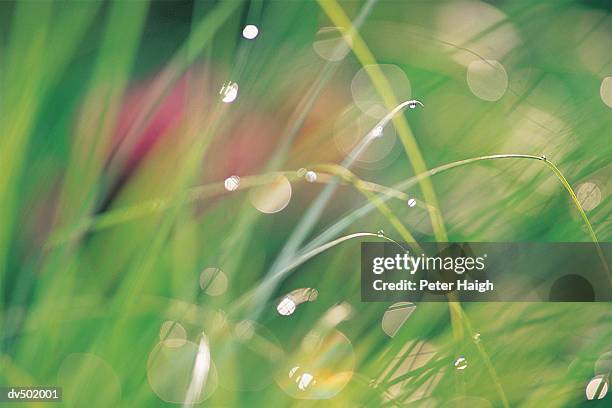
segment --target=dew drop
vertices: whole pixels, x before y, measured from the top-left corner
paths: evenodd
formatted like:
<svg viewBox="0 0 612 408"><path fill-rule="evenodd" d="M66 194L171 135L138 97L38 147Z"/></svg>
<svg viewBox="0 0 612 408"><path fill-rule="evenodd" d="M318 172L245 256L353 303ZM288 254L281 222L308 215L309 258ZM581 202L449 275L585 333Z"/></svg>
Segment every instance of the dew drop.
<svg viewBox="0 0 612 408"><path fill-rule="evenodd" d="M233 175L225 179L224 184L225 189L228 191L235 191L239 186L240 182L240 178L237 176Z"/></svg>
<svg viewBox="0 0 612 408"><path fill-rule="evenodd" d="M377 236L382 238L382 237L386 236L384 234L384 230L380 229L382 230L378 230L377 232Z"/></svg>
<svg viewBox="0 0 612 408"><path fill-rule="evenodd" d="M417 105L415 102L411 102L413 103L409 103L408 107L411 109L415 109Z"/></svg>
<svg viewBox="0 0 612 408"><path fill-rule="evenodd" d="M412 208L412 207L416 206L416 202L417 203L415 199L414 198L410 198L407 202L407 205Z"/></svg>
<svg viewBox="0 0 612 408"><path fill-rule="evenodd" d="M480 333L476 333L473 335L473 339L474 343L479 343L480 341L481 334Z"/></svg>
<svg viewBox="0 0 612 408"><path fill-rule="evenodd" d="M466 358L462 356L461 356L455 360L454 365L457 370L464 370L467 368L468 364Z"/></svg>
<svg viewBox="0 0 612 408"><path fill-rule="evenodd" d="M314 183L317 179L317 174L313 171L307 171L304 176L307 182L312 183Z"/></svg>
<svg viewBox="0 0 612 408"><path fill-rule="evenodd" d="M288 316L292 314L293 314L296 309L296 302L288 296L286 296L281 300L277 306L277 309L278 313L284 316Z"/></svg>
<svg viewBox="0 0 612 408"><path fill-rule="evenodd" d="M305 302L311 302L316 300L318 296L318 291L313 288L300 288L292 291L286 294L277 305L277 312L284 316L288 316L294 313L294 312L299 305Z"/></svg>
<svg viewBox="0 0 612 408"><path fill-rule="evenodd" d="M230 103L234 101L237 97L238 95L238 90L239 88L237 83L229 81L223 85L220 91L220 95L222 95L222 101L225 103Z"/></svg>
<svg viewBox="0 0 612 408"><path fill-rule="evenodd" d="M586 387L585 393L588 400L598 399L602 399L606 396L608 389L608 382L605 376L599 375L592 378L589 382Z"/></svg>
<svg viewBox="0 0 612 408"><path fill-rule="evenodd" d="M245 26L242 32L242 34L245 39L251 40L256 38L259 32L259 30L257 26L250 24Z"/></svg>

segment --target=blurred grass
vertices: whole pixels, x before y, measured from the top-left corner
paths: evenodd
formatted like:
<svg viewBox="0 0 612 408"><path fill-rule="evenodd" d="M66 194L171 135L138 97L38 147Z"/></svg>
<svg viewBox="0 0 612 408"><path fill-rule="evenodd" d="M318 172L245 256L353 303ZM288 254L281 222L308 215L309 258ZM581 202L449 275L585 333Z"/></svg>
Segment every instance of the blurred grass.
<svg viewBox="0 0 612 408"><path fill-rule="evenodd" d="M610 304L500 303L466 305L422 303L392 340L381 331L380 321L388 305L359 302L359 234L374 240L377 230L397 241L566 241L610 240L610 111L598 95L601 78L610 76L611 60L599 51L610 47L610 7L598 2L507 3L325 2L121 2L18 2L1 4L0 79L0 385L63 385L65 406L171 406L151 386L150 354L160 339L158 330L164 321L178 322L195 345L207 334L220 385L203 406L440 406L455 398L475 395L495 406L580 407L596 359L611 348ZM392 121L405 152L378 169L356 165L350 171L337 165L343 158L333 141L334 123L351 102L351 78L364 64L397 64L410 78L413 96L426 105ZM352 316L332 326L348 339L355 363L351 380L332 400L300 401L283 391L277 376L286 377L285 366L300 358L303 339L325 326L326 311L343 301L351 305ZM487 58L500 59L509 74L509 89L496 103L479 99L467 88L463 58ZM290 205L277 215L262 215L249 204L248 189L263 185L281 170L293 184ZM319 27L340 26L355 51L340 62L320 61L311 49ZM455 23L477 10L487 22L492 8L502 15L465 38L448 38L439 20L450 6L466 12ZM275 304L286 293L303 286L318 289L318 299L303 304L289 317L278 315ZM212 297L199 289L199 272L208 267L219 267L229 280L226 294ZM177 91L176 124L160 129L151 149L135 154L154 121L163 116ZM398 103L393 85L376 65L367 72L389 111ZM597 183L602 196L599 205L585 212L577 187L586 181ZM239 99L230 105L219 104L217 92L227 79L240 84ZM468 160L468 167L461 160L494 154L546 155L549 160ZM255 315L259 325L249 343L241 340L235 329ZM319 184L302 183L295 173L299 166L317 170ZM510 26L521 40L505 55L497 56L494 44L504 48ZM239 37L245 23L257 24L262 32L254 42ZM240 188L229 195L221 181L233 173L241 176ZM469 367L461 373L453 369L453 360L464 354ZM317 362L324 365L344 350L339 344ZM125 135L116 130L130 108L134 109ZM408 209L405 197L415 197L420 206ZM181 376L167 373L170 385ZM272 354L278 342L283 355Z"/></svg>

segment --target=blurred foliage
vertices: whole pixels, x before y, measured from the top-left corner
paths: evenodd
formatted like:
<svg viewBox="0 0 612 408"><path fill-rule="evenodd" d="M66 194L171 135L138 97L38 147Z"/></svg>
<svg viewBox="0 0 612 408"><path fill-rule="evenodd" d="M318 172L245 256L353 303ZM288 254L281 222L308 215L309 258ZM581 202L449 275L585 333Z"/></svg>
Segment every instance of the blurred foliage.
<svg viewBox="0 0 612 408"><path fill-rule="evenodd" d="M412 208L396 197L354 218L377 194L366 181L391 187L420 173L418 159L429 169L459 160L495 154L545 155L569 181L600 242L611 241L611 205L612 18L609 1L341 1L86 1L0 1L0 384L14 386L63 386L65 406L170 406L193 398L203 406L259 406L572 407L586 405L585 386L597 373L609 376L612 329L609 304L513 303L462 304L420 303L391 339L380 326L388 304L360 303L359 240L374 240L376 236L347 240L311 258L306 254L346 234L384 230L388 238L433 241L444 231L450 241L590 241L589 232L568 192L542 160L482 160L421 180L403 193L420 204ZM340 163L394 101L412 98L422 101L425 107L403 111L351 169L354 175L337 184L326 164ZM302 300L287 317L276 311L285 294L300 288L315 288L318 296ZM219 89L230 80L240 85L237 100L222 104ZM251 41L240 36L245 24L256 24L260 34ZM241 178L238 191L226 192L223 180L235 174ZM299 169L317 169L317 182L305 182ZM267 215L254 208L282 207L282 211ZM444 224L434 233L431 220L439 215ZM457 371L454 362L463 355L468 367ZM337 24L345 14L357 30ZM288 193L277 171L291 183ZM193 380L204 371L204 382ZM371 59L376 68L361 65Z"/></svg>

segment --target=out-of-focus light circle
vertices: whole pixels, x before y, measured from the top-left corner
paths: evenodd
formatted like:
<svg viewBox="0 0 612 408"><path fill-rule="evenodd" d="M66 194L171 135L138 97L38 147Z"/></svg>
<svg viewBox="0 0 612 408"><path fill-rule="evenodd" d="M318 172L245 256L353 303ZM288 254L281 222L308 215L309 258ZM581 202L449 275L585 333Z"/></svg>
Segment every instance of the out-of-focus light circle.
<svg viewBox="0 0 612 408"><path fill-rule="evenodd" d="M348 53L350 48L347 39L337 27L324 27L319 29L316 35L316 38L312 46L317 55L323 59L329 61L341 61Z"/></svg>
<svg viewBox="0 0 612 408"><path fill-rule="evenodd" d="M220 95L222 95L222 101L225 103L230 103L234 101L238 97L238 93L239 87L237 83L231 81L225 84L224 84L220 91Z"/></svg>
<svg viewBox="0 0 612 408"><path fill-rule="evenodd" d="M446 45L441 45L442 49L447 52L448 56L460 64L466 66L473 60L475 54L485 56L490 59L501 60L520 44L521 40L517 31L511 22L511 18L494 6L486 2L474 0L443 2L439 4L435 26L437 30L436 37L447 43ZM453 45L464 46L462 48Z"/></svg>
<svg viewBox="0 0 612 408"><path fill-rule="evenodd" d="M270 214L278 212L284 209L289 203L292 193L291 185L288 179L283 175L279 175L272 181L268 183L250 191L249 198L252 205L260 212Z"/></svg>
<svg viewBox="0 0 612 408"><path fill-rule="evenodd" d="M357 146L370 131L373 131L372 135L375 139L362 152L357 158L357 164L361 166L375 166L390 156L397 141L396 131L394 126L390 125L383 127L377 124L378 120L361 112L361 110L353 106L344 112L336 121L334 125L333 138L335 145L340 152L347 155Z"/></svg>
<svg viewBox="0 0 612 408"><path fill-rule="evenodd" d="M228 191L235 191L239 186L240 182L240 178L237 176L233 175L225 179L224 184L224 188Z"/></svg>
<svg viewBox="0 0 612 408"><path fill-rule="evenodd" d="M242 32L243 38L251 40L256 38L259 32L259 30L257 26L250 24L245 26Z"/></svg>
<svg viewBox="0 0 612 408"><path fill-rule="evenodd" d="M600 95L602 100L607 106L612 108L612 77L605 77L602 81L600 89Z"/></svg>
<svg viewBox="0 0 612 408"><path fill-rule="evenodd" d="M592 378L587 385L585 390L586 398L589 400L599 399L603 399L606 395L608 390L608 383L607 378L603 375L599 375Z"/></svg>
<svg viewBox="0 0 612 408"><path fill-rule="evenodd" d="M390 306L385 312L383 316L381 325L383 330L389 337L393 338L417 307L413 303L407 302L399 302Z"/></svg>
<svg viewBox="0 0 612 408"><path fill-rule="evenodd" d="M67 356L62 362L58 371L57 382L63 386L63 399L70 402L71 406L87 406L91 405L91 399L94 394L96 397L96 403L106 406L121 406L121 384L118 377L112 367L105 361L101 358L93 354L85 353L74 353Z"/></svg>
<svg viewBox="0 0 612 408"><path fill-rule="evenodd" d="M594 366L595 374L609 374L612 370L612 350L602 354L596 361Z"/></svg>
<svg viewBox="0 0 612 408"><path fill-rule="evenodd" d="M239 322L234 328L234 334L237 339L243 342L249 341L255 333L256 324L253 320L246 319Z"/></svg>
<svg viewBox="0 0 612 408"><path fill-rule="evenodd" d="M508 77L505 69L502 64L494 60L475 60L468 65L467 72L467 83L472 93L480 99L488 101L496 101L502 98L506 91L508 86Z"/></svg>
<svg viewBox="0 0 612 408"><path fill-rule="evenodd" d="M383 118L389 111L386 106L382 97L377 90L370 78L370 74L375 73L380 70L389 83L398 101L402 101L409 100L411 96L411 87L410 82L402 69L396 65L386 64L378 64L374 65L367 65L359 70L351 82L351 91L353 100L356 106L365 114L378 119Z"/></svg>
<svg viewBox="0 0 612 408"><path fill-rule="evenodd" d="M170 347L180 347L184 345L186 341L187 336L186 331L183 326L179 323L174 321L166 321L161 325L159 334L160 340L165 346Z"/></svg>
<svg viewBox="0 0 612 408"><path fill-rule="evenodd" d="M228 280L226 274L218 268L214 268L213 267L204 269L200 275L199 281L201 289L207 294L211 296L217 296L222 295L226 291L228 284Z"/></svg>
<svg viewBox="0 0 612 408"><path fill-rule="evenodd" d="M602 194L600 189L595 183L589 182L585 182L580 184L576 190L576 195L579 202L585 211L590 211L597 207L600 203L602 198Z"/></svg>
<svg viewBox="0 0 612 408"><path fill-rule="evenodd" d="M182 347L168 347L162 342L158 343L150 353L147 363L147 379L152 390L159 398L166 402L180 404L185 402L191 385L197 360L201 360L202 354L202 348L195 343L187 340ZM211 360L205 367L208 371L199 373L205 379L201 387L197 390L195 399L192 403L199 403L211 396L217 388L218 380L215 366Z"/></svg>

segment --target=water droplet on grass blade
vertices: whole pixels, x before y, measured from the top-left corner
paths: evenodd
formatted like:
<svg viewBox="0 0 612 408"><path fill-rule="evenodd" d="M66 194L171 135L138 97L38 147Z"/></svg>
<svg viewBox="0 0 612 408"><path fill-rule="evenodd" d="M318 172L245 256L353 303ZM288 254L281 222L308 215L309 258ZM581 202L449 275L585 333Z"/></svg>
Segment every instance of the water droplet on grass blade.
<svg viewBox="0 0 612 408"><path fill-rule="evenodd" d="M240 182L240 178L237 176L233 175L225 179L224 184L225 189L228 191L234 191L238 189Z"/></svg>
<svg viewBox="0 0 612 408"><path fill-rule="evenodd" d="M475 60L468 65L467 72L467 82L470 89L474 95L483 100L490 101L496 101L502 98L505 93L508 86L508 79L506 71L502 64L494 60Z"/></svg>
<svg viewBox="0 0 612 408"><path fill-rule="evenodd" d="M220 95L222 95L222 101L225 103L230 103L234 101L237 97L238 95L238 91L239 87L237 83L233 82L229 82L225 83L222 87L220 91Z"/></svg>
<svg viewBox="0 0 612 408"><path fill-rule="evenodd" d="M278 313L284 316L288 316L294 313L294 312L296 308L296 304L294 300L289 297L285 297L278 303L277 308Z"/></svg>
<svg viewBox="0 0 612 408"><path fill-rule="evenodd" d="M186 341L187 336L186 331L183 326L179 323L174 321L166 321L161 325L159 334L160 340L165 346L170 347L180 347L184 345Z"/></svg>
<svg viewBox="0 0 612 408"><path fill-rule="evenodd" d="M468 364L466 358L462 356L460 356L455 360L454 365L457 370L464 370L467 368Z"/></svg>
<svg viewBox="0 0 612 408"><path fill-rule="evenodd" d="M608 389L608 382L606 377L602 375L599 375L592 378L589 382L586 387L585 393L588 400L602 399L606 396Z"/></svg>
<svg viewBox="0 0 612 408"><path fill-rule="evenodd" d="M317 174L313 171L309 171L305 173L305 180L310 183L314 183L317 179Z"/></svg>
<svg viewBox="0 0 612 408"><path fill-rule="evenodd" d="M414 198L410 198L407 202L407 205L412 208L412 207L416 206L416 202L417 203L415 199Z"/></svg>
<svg viewBox="0 0 612 408"><path fill-rule="evenodd" d="M377 232L377 236L382 238L383 237L385 236L384 231L385 230L380 229L382 230L378 230Z"/></svg>
<svg viewBox="0 0 612 408"><path fill-rule="evenodd" d="M199 280L201 289L207 294L211 296L217 296L222 295L226 291L228 284L227 276L219 269L213 267L204 269L200 275Z"/></svg>
<svg viewBox="0 0 612 408"><path fill-rule="evenodd" d="M256 38L259 32L259 30L257 26L250 24L245 26L242 32L242 36L246 39L251 40Z"/></svg>
<svg viewBox="0 0 612 408"><path fill-rule="evenodd" d="M302 304L302 303L316 300L318 296L318 291L313 288L300 288L292 291L285 295L277 305L277 312L284 316L288 316L294 313L298 305Z"/></svg>
<svg viewBox="0 0 612 408"><path fill-rule="evenodd" d="M399 302L390 306L385 312L382 319L382 329L389 337L393 338L417 307L413 303L407 302Z"/></svg>
<svg viewBox="0 0 612 408"><path fill-rule="evenodd" d="M480 341L481 335L480 333L476 333L473 335L473 339L474 343L479 343Z"/></svg>

